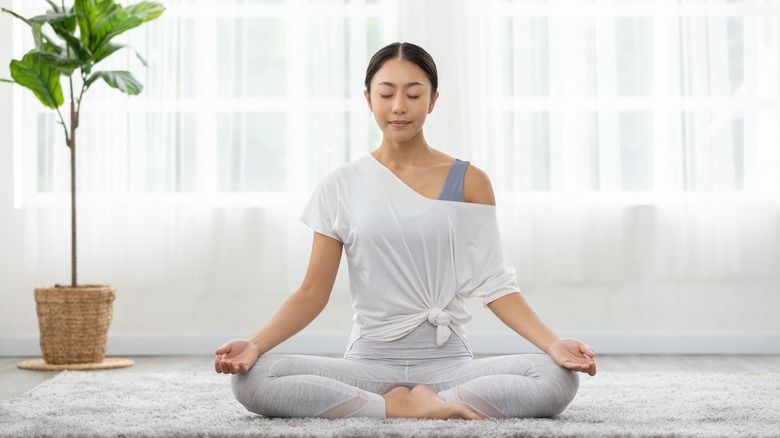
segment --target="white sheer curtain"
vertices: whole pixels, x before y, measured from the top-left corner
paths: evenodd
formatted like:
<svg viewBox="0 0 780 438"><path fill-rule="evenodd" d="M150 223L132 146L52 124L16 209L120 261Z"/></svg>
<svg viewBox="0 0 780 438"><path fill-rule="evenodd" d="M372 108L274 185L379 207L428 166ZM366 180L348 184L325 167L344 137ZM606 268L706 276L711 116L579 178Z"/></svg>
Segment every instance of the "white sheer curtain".
<svg viewBox="0 0 780 438"><path fill-rule="evenodd" d="M296 219L313 187L337 165L368 152L378 138L363 100L363 76L368 59L386 40L387 2L365 0L329 1L169 0L163 17L141 29L129 32L124 42L137 49L149 62L145 69L131 52L116 56L102 68L130 69L146 87L140 96L128 97L99 83L86 94L78 133L80 274L82 282L111 282L142 295L185 289L184 298L196 298L208 305L216 290L238 295L257 294L259 284L266 293L281 297L299 284L307 259L309 233ZM29 92L19 89L19 113L24 115L24 129L15 130L20 177L15 204L25 212L27 275L44 281L65 282L69 277L69 186L68 151L53 115L42 109ZM17 1L14 8L27 17L40 13L43 5ZM28 30L19 23L15 34L28 40ZM29 142L37 142L37 148L26 147ZM160 296L172 304L174 297Z"/></svg>
<svg viewBox="0 0 780 438"><path fill-rule="evenodd" d="M426 136L436 145L487 169L498 193L503 231L523 285L699 281L723 278L747 280L777 276L780 265L780 141L777 125L780 121L778 9L774 3L697 1L491 1L401 1L400 6L400 39L415 41L430 49L440 67L442 95Z"/></svg>
<svg viewBox="0 0 780 438"><path fill-rule="evenodd" d="M205 301L221 299L207 293L216 288L238 296L255 291L260 282L277 291L296 287L309 248L296 218L312 187L335 166L363 155L378 145L378 132L362 98L364 68L372 52L389 42L406 39L430 50L439 65L442 96L425 132L432 145L472 162L490 173L498 197L503 233L523 284L596 284L638 280L663 281L777 277L780 264L780 24L778 5L772 2L582 1L317 1L170 0L164 17L127 39L150 61L145 70L130 52L113 60L117 67L132 69L146 87L140 97L126 98L102 85L87 96L80 135L81 263L85 282L117 278L152 294L170 287L194 288L189 294ZM29 111L38 105L26 91L19 107L26 128L15 131L21 186L15 203L27 213L26 236L29 274L64 282L69 240L67 217L67 150L51 113ZM39 5L17 1L17 10L37 10ZM37 142L37 148L18 147L20 143Z"/></svg>

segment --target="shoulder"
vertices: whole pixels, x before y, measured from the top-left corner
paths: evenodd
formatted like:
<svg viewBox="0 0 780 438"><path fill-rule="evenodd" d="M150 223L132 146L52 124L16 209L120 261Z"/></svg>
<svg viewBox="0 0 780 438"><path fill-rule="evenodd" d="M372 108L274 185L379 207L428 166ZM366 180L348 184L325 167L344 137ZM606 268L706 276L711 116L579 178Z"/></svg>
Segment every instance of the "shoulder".
<svg viewBox="0 0 780 438"><path fill-rule="evenodd" d="M320 186L327 188L333 188L347 184L354 181L352 180L363 178L365 174L370 173L371 161L370 155L356 160L341 164L327 174L320 181Z"/></svg>
<svg viewBox="0 0 780 438"><path fill-rule="evenodd" d="M494 192L489 178L486 172L471 164L468 167L464 176L464 198L465 202L492 205L496 205Z"/></svg>

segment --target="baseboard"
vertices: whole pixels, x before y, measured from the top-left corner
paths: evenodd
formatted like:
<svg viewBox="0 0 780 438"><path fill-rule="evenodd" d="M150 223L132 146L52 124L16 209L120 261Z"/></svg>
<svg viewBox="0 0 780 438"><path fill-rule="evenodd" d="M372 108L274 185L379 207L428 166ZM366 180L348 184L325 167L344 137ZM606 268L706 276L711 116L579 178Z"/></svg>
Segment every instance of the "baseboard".
<svg viewBox="0 0 780 438"><path fill-rule="evenodd" d="M580 333L562 333L562 335L579 338L588 343L597 354L780 354L780 332L656 333L607 333L584 332ZM226 341L237 336L184 334L156 335L111 333L108 339L107 354L113 356L186 355L211 354ZM345 331L320 331L308 333L301 333L274 349L274 353L339 355L344 353L349 333ZM469 331L469 340L474 354L504 354L538 352L531 344L516 335L504 331ZM37 334L16 336L0 336L0 356L40 356Z"/></svg>

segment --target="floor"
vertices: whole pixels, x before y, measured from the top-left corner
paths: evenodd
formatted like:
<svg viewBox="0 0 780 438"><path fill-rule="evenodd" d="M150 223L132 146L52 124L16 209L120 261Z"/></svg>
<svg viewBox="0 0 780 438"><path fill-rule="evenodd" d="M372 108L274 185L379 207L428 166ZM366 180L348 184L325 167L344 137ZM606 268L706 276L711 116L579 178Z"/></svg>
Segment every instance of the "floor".
<svg viewBox="0 0 780 438"><path fill-rule="evenodd" d="M780 355L605 355L597 357L598 370L604 372L668 372L672 371L695 372L780 372ZM21 370L17 368L17 363L30 358L16 357L0 357L0 401L17 397L37 385L55 376L57 372ZM192 371L208 371L213 369L213 356L143 356L130 358L136 361L132 367L100 372L121 373Z"/></svg>

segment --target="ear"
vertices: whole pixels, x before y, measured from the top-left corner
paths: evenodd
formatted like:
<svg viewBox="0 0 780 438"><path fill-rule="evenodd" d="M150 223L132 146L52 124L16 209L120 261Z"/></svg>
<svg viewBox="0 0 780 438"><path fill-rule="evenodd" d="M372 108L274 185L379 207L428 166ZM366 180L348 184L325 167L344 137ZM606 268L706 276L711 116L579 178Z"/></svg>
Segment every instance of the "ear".
<svg viewBox="0 0 780 438"><path fill-rule="evenodd" d="M439 92L437 90L432 97L429 105L428 114L430 114L433 110L436 102L439 96Z"/></svg>
<svg viewBox="0 0 780 438"><path fill-rule="evenodd" d="M373 112L373 109L371 103L370 94L368 90L366 88L364 91L364 96L366 100L368 107L371 112Z"/></svg>

